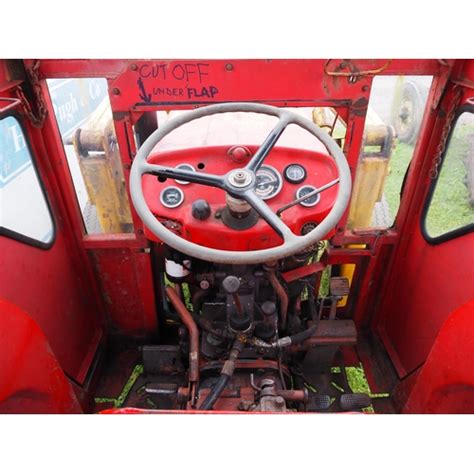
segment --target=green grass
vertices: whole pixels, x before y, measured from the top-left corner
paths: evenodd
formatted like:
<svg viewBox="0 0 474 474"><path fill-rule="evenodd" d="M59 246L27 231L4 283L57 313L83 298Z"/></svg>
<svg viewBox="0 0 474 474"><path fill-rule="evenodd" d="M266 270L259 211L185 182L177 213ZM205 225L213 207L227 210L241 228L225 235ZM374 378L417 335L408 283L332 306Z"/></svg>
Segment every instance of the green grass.
<svg viewBox="0 0 474 474"><path fill-rule="evenodd" d="M119 408L123 407L126 400L129 394L137 380L143 373L143 365L139 364L134 367L134 368L131 374L117 398L95 398L95 402L98 404L103 403L113 403L114 408Z"/></svg>

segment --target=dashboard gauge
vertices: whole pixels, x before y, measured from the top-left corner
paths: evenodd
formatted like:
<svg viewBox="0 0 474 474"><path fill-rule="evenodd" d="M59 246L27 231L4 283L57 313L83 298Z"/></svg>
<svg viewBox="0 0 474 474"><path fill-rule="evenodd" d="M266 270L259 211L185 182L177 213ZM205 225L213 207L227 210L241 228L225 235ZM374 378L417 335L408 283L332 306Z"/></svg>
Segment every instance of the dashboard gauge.
<svg viewBox="0 0 474 474"><path fill-rule="evenodd" d="M296 199L299 199L317 190L314 186L308 185L304 185L297 190L296 195ZM300 202L299 204L305 207L310 207L314 206L319 202L320 198L320 193L317 193Z"/></svg>
<svg viewBox="0 0 474 474"><path fill-rule="evenodd" d="M282 178L280 174L276 169L272 167L267 165L262 165L256 173L256 182L255 191L258 196L264 200L270 199L276 196L280 191L282 187Z"/></svg>
<svg viewBox="0 0 474 474"><path fill-rule="evenodd" d="M301 229L301 235L305 235L314 230L317 226L318 225L314 222L308 222L304 224Z"/></svg>
<svg viewBox="0 0 474 474"><path fill-rule="evenodd" d="M175 208L181 205L184 200L184 194L182 190L176 187L170 186L162 190L160 197L160 201L162 205L168 208Z"/></svg>
<svg viewBox="0 0 474 474"><path fill-rule="evenodd" d="M293 184L298 184L305 180L307 174L305 168L298 164L290 164L285 168L284 172L284 176L287 181Z"/></svg>
<svg viewBox="0 0 474 474"><path fill-rule="evenodd" d="M195 172L195 168L192 165L185 163L181 164L178 164L180 165L176 166L177 169L181 169L183 170ZM175 180L176 182L182 185L186 185L190 183L189 182L180 180Z"/></svg>

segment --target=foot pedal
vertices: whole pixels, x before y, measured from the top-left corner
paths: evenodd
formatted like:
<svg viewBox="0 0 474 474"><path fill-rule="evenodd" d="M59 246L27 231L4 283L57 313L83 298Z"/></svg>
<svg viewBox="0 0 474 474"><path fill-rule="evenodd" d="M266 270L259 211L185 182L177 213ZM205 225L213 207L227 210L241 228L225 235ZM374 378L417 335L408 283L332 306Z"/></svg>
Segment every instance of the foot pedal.
<svg viewBox="0 0 474 474"><path fill-rule="evenodd" d="M363 408L367 408L371 404L371 400L370 396L364 393L353 393L349 394L345 394L341 395L339 403L342 410L345 411L350 411L359 410Z"/></svg>
<svg viewBox="0 0 474 474"><path fill-rule="evenodd" d="M178 385L173 383L148 383L145 387L145 392L148 394L166 396L175 395L178 390Z"/></svg>
<svg viewBox="0 0 474 474"><path fill-rule="evenodd" d="M317 394L310 392L309 395L309 399L306 405L306 409L310 412L317 411L323 411L329 409L331 402L331 398L327 395Z"/></svg>

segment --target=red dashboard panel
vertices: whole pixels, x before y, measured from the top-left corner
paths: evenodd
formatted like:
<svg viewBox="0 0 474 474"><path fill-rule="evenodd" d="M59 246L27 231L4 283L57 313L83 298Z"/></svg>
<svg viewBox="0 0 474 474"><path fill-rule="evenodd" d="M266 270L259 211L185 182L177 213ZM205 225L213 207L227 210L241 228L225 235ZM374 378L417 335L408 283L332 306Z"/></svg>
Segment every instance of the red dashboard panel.
<svg viewBox="0 0 474 474"><path fill-rule="evenodd" d="M280 245L283 240L261 219L251 228L237 231L226 226L219 215L226 204L224 190L191 183L182 185L171 179L161 182L155 176L145 175L142 179L145 199L151 211L165 225L189 241L209 247L224 250L258 250ZM265 202L275 211L296 199L296 192L302 185L311 185L317 188L337 178L337 169L333 159L326 154L305 150L281 147L275 147L263 163L276 169L282 177L282 187L279 193ZM230 145L202 147L168 152L156 152L149 156L149 162L174 167L184 163L192 165L198 171L222 175L234 169L244 166L248 160L236 162L229 154ZM295 234L300 235L304 224L321 222L333 206L337 195L338 185L322 192L319 202L313 207L305 207L298 204L282 213L282 218ZM160 193L169 186L178 187L184 192L184 199L181 205L175 208L166 208L160 201ZM287 165L294 163L301 165L306 169L306 179L298 184L289 183L284 177L284 171ZM198 199L204 199L209 203L211 210L210 217L203 221L192 217L192 203ZM149 230L145 229L146 236L152 240L159 241ZM257 146L247 146L251 153L255 153Z"/></svg>

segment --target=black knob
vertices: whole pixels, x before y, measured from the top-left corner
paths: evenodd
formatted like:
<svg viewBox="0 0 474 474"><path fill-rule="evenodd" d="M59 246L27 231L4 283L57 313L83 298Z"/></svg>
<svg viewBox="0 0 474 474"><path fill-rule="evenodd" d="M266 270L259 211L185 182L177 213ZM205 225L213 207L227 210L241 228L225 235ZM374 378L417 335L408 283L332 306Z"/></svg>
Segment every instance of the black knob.
<svg viewBox="0 0 474 474"><path fill-rule="evenodd" d="M264 314L268 316L273 315L276 311L276 306L274 302L270 301L266 301L261 305L261 309Z"/></svg>
<svg viewBox="0 0 474 474"><path fill-rule="evenodd" d="M203 199L199 199L195 201L194 201L192 205L192 216L199 220L203 220L207 219L210 215L211 214L211 210L209 205L207 201Z"/></svg>

